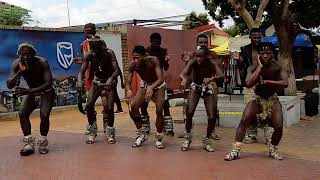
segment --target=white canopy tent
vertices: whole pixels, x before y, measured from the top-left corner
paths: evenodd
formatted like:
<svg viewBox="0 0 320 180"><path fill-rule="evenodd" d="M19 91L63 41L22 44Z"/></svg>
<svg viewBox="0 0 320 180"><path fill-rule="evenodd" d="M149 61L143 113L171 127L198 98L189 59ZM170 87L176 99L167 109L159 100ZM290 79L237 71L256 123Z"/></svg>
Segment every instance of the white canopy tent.
<svg viewBox="0 0 320 180"><path fill-rule="evenodd" d="M240 52L240 47L250 44L251 40L249 39L249 35L244 35L246 36L237 36L229 39L229 51L233 53L234 52Z"/></svg>

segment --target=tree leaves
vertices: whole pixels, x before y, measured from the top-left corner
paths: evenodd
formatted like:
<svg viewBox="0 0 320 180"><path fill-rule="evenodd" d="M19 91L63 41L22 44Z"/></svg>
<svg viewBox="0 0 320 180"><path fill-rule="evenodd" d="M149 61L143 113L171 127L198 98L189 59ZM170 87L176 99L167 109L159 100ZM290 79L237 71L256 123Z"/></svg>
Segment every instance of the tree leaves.
<svg viewBox="0 0 320 180"><path fill-rule="evenodd" d="M319 0L291 0L289 7L290 12L293 16L294 20L299 23L303 26L307 28L314 28L320 26L320 5ZM205 9L209 11L209 15L215 20L222 26L223 24L223 20L228 19L230 16L234 20L237 26L245 27L239 31L242 33L248 32L248 28L244 25L246 25L243 20L236 11L227 0L202 0L205 7ZM246 7L251 16L255 19L257 14L258 9L261 0L247 0ZM269 14L265 11L263 14L261 25L262 28L266 28L273 24ZM273 6L267 6L267 8L274 8Z"/></svg>
<svg viewBox="0 0 320 180"><path fill-rule="evenodd" d="M32 11L18 7L9 7L7 8L0 8L0 24L5 25L10 25L21 26L28 23L34 21L30 18L32 17L28 14Z"/></svg>
<svg viewBox="0 0 320 180"><path fill-rule="evenodd" d="M182 29L186 30L187 29L191 29L201 26L209 24L209 18L207 13L202 13L198 14L195 12L191 12L190 15L186 16L185 21L189 21L191 23L183 25Z"/></svg>

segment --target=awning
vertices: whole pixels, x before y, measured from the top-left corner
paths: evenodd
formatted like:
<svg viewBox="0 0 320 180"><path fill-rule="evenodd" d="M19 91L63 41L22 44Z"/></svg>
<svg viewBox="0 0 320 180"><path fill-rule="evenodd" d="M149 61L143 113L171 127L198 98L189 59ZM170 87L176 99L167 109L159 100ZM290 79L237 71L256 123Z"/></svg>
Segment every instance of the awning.
<svg viewBox="0 0 320 180"><path fill-rule="evenodd" d="M228 55L229 53L228 46L229 48L229 43L227 40L224 44L215 48L209 49L209 50L214 52L218 55L221 56Z"/></svg>
<svg viewBox="0 0 320 180"><path fill-rule="evenodd" d="M314 47L310 39L306 34L302 33L301 33L297 35L295 41L294 46L299 47ZM279 42L277 36L274 34L273 36L269 36L262 38L262 42L270 42L274 45L278 47L279 47Z"/></svg>
<svg viewBox="0 0 320 180"><path fill-rule="evenodd" d="M249 35L244 35L246 36L238 36L231 38L230 37L229 47L229 51L232 52L240 52L241 50L240 48L243 46L247 45L251 43L251 40L249 39Z"/></svg>

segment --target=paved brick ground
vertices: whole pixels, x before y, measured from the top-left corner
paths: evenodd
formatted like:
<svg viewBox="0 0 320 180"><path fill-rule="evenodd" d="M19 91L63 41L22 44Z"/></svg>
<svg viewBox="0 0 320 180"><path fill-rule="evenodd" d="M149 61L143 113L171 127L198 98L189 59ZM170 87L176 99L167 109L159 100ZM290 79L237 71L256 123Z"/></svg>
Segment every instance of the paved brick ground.
<svg viewBox="0 0 320 180"><path fill-rule="evenodd" d="M35 154L28 157L20 157L19 152L21 134L18 121L0 121L0 180L8 180L15 179L19 180L54 179L64 180L75 179L170 179L297 179L320 179L320 145L319 141L320 118L315 118L311 121L302 121L298 124L285 130L283 139L280 145L280 151L286 159L280 162L271 159L266 156L267 152L266 146L262 143L258 143L245 146L240 160L229 162L223 160L225 153L230 149L235 133L235 128L217 128L218 133L224 137L221 141L215 141L216 149L215 153L208 153L203 150L200 143L200 138L205 132L205 126L197 125L194 129L195 136L189 152L180 152L180 145L183 140L175 137L165 137L166 149L162 150L155 149L153 133L143 147L136 149L130 147L135 129L126 112L116 116L117 142L114 146L106 143L103 134L99 133L96 144L90 145L85 145L83 131L86 124L85 117L76 111L68 111L64 112L53 113L51 120L51 131L49 136L50 144L50 153L46 155ZM34 131L32 135L39 136L39 117L33 117L32 122ZM181 119L181 108L172 108L173 118ZM175 124L176 135L183 132L183 124ZM154 120L154 112L150 107L151 115ZM101 129L101 117L99 117L99 128Z"/></svg>

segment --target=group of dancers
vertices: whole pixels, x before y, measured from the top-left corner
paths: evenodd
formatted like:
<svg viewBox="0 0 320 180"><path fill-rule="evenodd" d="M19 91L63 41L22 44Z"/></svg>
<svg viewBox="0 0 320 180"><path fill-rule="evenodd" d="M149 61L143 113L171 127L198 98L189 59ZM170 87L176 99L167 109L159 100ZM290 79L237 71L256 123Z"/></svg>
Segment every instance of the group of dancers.
<svg viewBox="0 0 320 180"><path fill-rule="evenodd" d="M276 94L288 86L287 74L274 59L275 49L271 43L261 43L261 32L257 29L252 29L250 33L251 43L241 54L239 66L245 76L243 82L247 89L252 89L252 96L246 106L240 123L237 129L235 140L232 150L225 156L225 160L234 160L239 158L245 136L254 142L255 133L246 133L246 129L261 127L268 129L273 129L272 135L268 136L266 143L269 149L269 156L279 161L283 158L278 152L278 145L282 136L283 124L281 106ZM139 45L135 46L132 52L132 59L129 66L128 78L122 85L126 91L126 100L129 105L129 114L136 127L136 135L131 147L139 147L143 144L150 129L149 117L147 109L150 100L154 102L156 110L156 120L155 147L159 149L165 149L163 141L164 135L173 136L173 124L167 96L167 86L164 79L164 73L169 67L169 60L167 49L161 47L161 34L153 33L150 37L150 46L146 48ZM96 33L95 24L90 23L83 26L86 38L81 45L83 56L74 60L81 64L77 85L78 92L87 92L86 113L88 124L86 131L86 144L93 144L97 135L97 113L95 109L95 102L101 96L103 109L102 115L104 132L108 143L112 144L116 143L114 120L114 103L118 98L116 86L118 77L121 73L115 54ZM31 130L30 115L40 102L40 136L37 144L39 153L44 154L49 152L47 136L49 129L49 119L55 96L55 92L52 86L52 74L46 59L36 56L37 52L32 44L24 43L18 46L17 54L18 58L12 63L11 72L7 81L8 89L14 88L17 95L24 96L21 108L19 112L20 123L24 136L22 141L23 147L20 152L23 157L35 153L35 138L31 136ZM181 147L181 151L187 151L192 141L193 116L200 98L203 98L208 118L207 132L201 141L205 150L212 153L215 149L212 139L218 137L214 132L216 122L218 94L216 81L224 77L218 57L208 49L208 40L206 36L200 34L197 39L197 49L193 52L183 56L182 60L187 63L180 75L181 83L181 90L190 89L187 96L185 124L184 141ZM134 96L132 92L131 85L134 72L138 74L141 79L140 87ZM29 88L19 86L20 77L24 78ZM118 112L123 111L118 106ZM35 98L40 96L40 101Z"/></svg>

